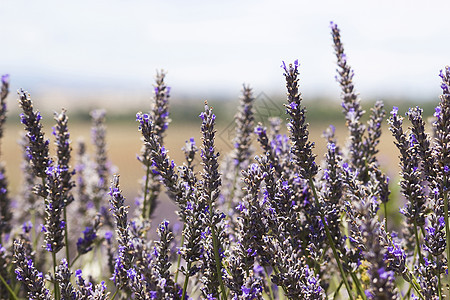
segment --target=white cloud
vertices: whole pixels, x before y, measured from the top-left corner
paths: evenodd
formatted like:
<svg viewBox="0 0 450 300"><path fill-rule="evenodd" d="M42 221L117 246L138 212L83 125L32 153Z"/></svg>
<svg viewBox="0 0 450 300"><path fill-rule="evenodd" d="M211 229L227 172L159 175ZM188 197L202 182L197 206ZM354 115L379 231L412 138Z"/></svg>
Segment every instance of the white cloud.
<svg viewBox="0 0 450 300"><path fill-rule="evenodd" d="M434 1L430 4L422 1L289 1L229 1L225 2L205 1L83 1L69 2L47 1L32 2L20 0L12 2L3 2L0 14L0 38L2 46L1 72L10 72L20 85L31 85L37 82L36 76L52 85L70 85L72 81L90 88L97 81L102 85L125 89L130 82L150 83L155 69L162 67L170 71L168 79L175 88L190 94L199 94L206 89L234 95L244 81L250 83L258 90L282 91L284 87L279 66L281 60L300 59L303 89L310 95L335 94L337 89L334 79L335 64L328 25L331 19L339 24L350 63L355 68L358 91L370 97L380 97L395 93L410 97L435 92L439 82L435 75L439 69L450 63L450 40L444 35L450 23L444 14L450 7L448 1Z"/></svg>

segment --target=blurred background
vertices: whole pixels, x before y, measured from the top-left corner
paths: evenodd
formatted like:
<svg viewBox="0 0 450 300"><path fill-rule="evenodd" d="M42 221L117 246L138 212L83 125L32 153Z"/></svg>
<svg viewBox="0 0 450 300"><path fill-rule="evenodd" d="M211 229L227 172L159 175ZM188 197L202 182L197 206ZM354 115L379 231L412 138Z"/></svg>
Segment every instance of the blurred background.
<svg viewBox="0 0 450 300"><path fill-rule="evenodd" d="M340 143L347 138L340 106L340 90L335 80L336 64L329 26L331 20L339 25L349 64L355 69L354 83L367 112L375 100L384 99L388 113L395 104L403 114L409 106L421 105L430 116L437 104L440 91L439 70L450 64L450 41L448 37L450 2L446 1L285 1L123 1L119 0L97 1L16 1L0 1L0 38L1 44L0 73L11 75L11 92L8 98L9 117L2 147L2 160L6 162L13 193L20 189L20 149L17 143L20 129L16 90L22 88L30 92L36 108L43 112L46 132L51 139L52 112L68 109L73 142L82 135L89 143L90 129L89 110L101 107L107 109L109 154L121 177L122 186L129 199L135 197L139 179L145 174L136 158L142 144L135 120L136 112L150 110L153 89L152 84L157 69L168 70L166 82L171 88L171 124L166 137L167 148L178 163L183 162L181 149L185 140L194 137L199 141L199 115L206 99L214 108L218 117L218 149L225 153L230 150L233 133L233 118L243 83L251 84L256 98L257 121L264 123L269 116L279 115L284 118L285 83L280 66L283 60L288 63L300 59L301 90L308 113L312 141L316 141L316 151L320 158L326 147L319 134L331 123L337 126ZM390 168L397 163L397 153L387 128L381 146L381 161Z"/></svg>

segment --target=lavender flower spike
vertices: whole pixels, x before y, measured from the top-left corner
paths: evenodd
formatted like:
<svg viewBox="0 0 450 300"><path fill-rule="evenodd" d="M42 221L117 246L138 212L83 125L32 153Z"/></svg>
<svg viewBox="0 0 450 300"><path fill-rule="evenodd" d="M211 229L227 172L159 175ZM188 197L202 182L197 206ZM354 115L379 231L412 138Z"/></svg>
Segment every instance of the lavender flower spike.
<svg viewBox="0 0 450 300"><path fill-rule="evenodd" d="M27 152L29 161L30 161L36 176L45 179L46 175L46 171L50 164L49 153L49 141L44 138L44 134L42 131L42 126L40 122L42 118L40 112L34 111L32 102L28 93L22 90L18 90L19 98L19 104L23 111L24 112L20 115L21 123L25 126L26 134L28 141Z"/></svg>
<svg viewBox="0 0 450 300"><path fill-rule="evenodd" d="M98 178L98 182L95 189L94 194L94 203L97 209L99 209L101 205L101 200L106 196L109 175L110 175L109 169L107 165L108 158L107 157L106 136L106 132L105 117L106 113L104 109L99 109L91 112L92 122L92 141L95 146L95 153L96 171Z"/></svg>
<svg viewBox="0 0 450 300"><path fill-rule="evenodd" d="M1 77L1 81L0 102L0 140L3 136L3 126L6 120L6 111L7 113L6 99L9 93L9 75L2 75Z"/></svg>
<svg viewBox="0 0 450 300"><path fill-rule="evenodd" d="M122 195L119 184L119 176L115 174L111 184L109 195L110 195L111 210L115 219L116 227L116 231L118 235L119 249L113 275L113 280L117 287L120 288L126 285L128 280L127 273L132 267L133 253L130 247L130 238L127 207L125 205L125 199Z"/></svg>
<svg viewBox="0 0 450 300"><path fill-rule="evenodd" d="M201 129L203 136L203 142L201 154L203 165L201 194L199 200L206 205L207 213L204 219L204 228L205 232L211 232L204 241L204 245L206 252L204 256L209 269L208 276L204 276L205 282L205 287L203 291L204 295L211 294L217 298L219 295L219 287L222 294L222 298L226 300L226 293L222 277L222 259L219 250L223 249L220 237L222 229L218 226L224 215L216 211L216 201L220 193L220 187L221 183L218 160L219 153L216 152L214 143L215 135L215 116L212 112L212 108L205 103L205 111L200 114L202 121Z"/></svg>
<svg viewBox="0 0 450 300"><path fill-rule="evenodd" d="M45 199L45 220L44 229L45 237L44 239L45 243L44 247L48 252L57 253L64 247L64 231L66 224L63 218L62 214L65 203L64 202L64 198L60 196L63 195L65 188L63 184L62 174L65 170L60 168L60 166L55 167L51 166L46 171L47 175L45 191L42 195Z"/></svg>
<svg viewBox="0 0 450 300"><path fill-rule="evenodd" d="M71 277L73 273L70 269L68 265L68 263L66 259L62 259L61 264L57 267L57 271L55 275L56 281L59 283L61 299L80 299L81 296L79 291L76 290L71 282Z"/></svg>
<svg viewBox="0 0 450 300"><path fill-rule="evenodd" d="M163 145L163 139L165 130L167 129L170 122L169 115L169 109L168 109L170 94L170 87L166 86L164 81L166 74L163 69L159 72L157 72L156 79L156 83L154 86L154 103L151 115L154 125L155 134L159 137L159 142Z"/></svg>
<svg viewBox="0 0 450 300"><path fill-rule="evenodd" d="M306 112L305 108L301 107L301 103L302 99L299 91L298 78L298 61L295 61L294 65L289 64L289 67L284 67L284 75L286 80L287 96L288 103L285 105L287 114L290 116L288 128L291 134L292 146L291 151L294 156L295 162L301 168L300 176L304 179L308 180L312 178L317 174L318 168L315 162L315 155L311 152L315 144L308 140L308 125L306 122Z"/></svg>
<svg viewBox="0 0 450 300"><path fill-rule="evenodd" d="M169 115L169 107L170 87L167 87L164 81L166 74L162 69L156 76L156 83L154 86L153 108L149 114L144 114L143 117L153 123L153 133L158 143L162 146L166 130L170 122ZM152 148L145 142L141 150L141 155L137 158L144 166L146 173L142 183L142 194L141 198L142 206L142 217L150 219L158 203L157 199L160 193L161 187L159 174L152 163L151 154Z"/></svg>
<svg viewBox="0 0 450 300"><path fill-rule="evenodd" d="M169 259L170 249L170 243L174 238L172 233L169 228L169 222L165 219L158 227L157 232L160 238L160 241L156 242L155 253L157 253L155 261L155 268L158 275L159 284L157 285L162 287L160 291L163 299L177 299L178 294L176 289L175 284L170 273L171 263Z"/></svg>
<svg viewBox="0 0 450 300"><path fill-rule="evenodd" d="M31 299L48 300L52 299L50 295L49 290L45 288L45 280L42 273L39 272L35 267L33 262L30 258L25 255L26 251L24 247L23 241L17 239L14 243L14 262L16 266L15 272L17 276L17 280L22 281L26 290L28 298Z"/></svg>
<svg viewBox="0 0 450 300"><path fill-rule="evenodd" d="M3 237L11 231L11 223L13 216L11 209L11 200L8 194L8 181L5 175L5 169L3 163L0 163L0 243L2 243Z"/></svg>
<svg viewBox="0 0 450 300"><path fill-rule="evenodd" d="M73 200L73 196L71 195L70 191L75 185L74 181L72 181L72 176L75 172L70 170L70 165L71 153L72 149L70 145L70 135L68 131L68 118L64 109L63 109L61 113L55 113L54 117L57 123L54 129L54 134L56 139L55 144L57 147L57 163L60 167L61 171L61 176L63 188L63 192L62 197L64 200L66 206L70 204Z"/></svg>
<svg viewBox="0 0 450 300"><path fill-rule="evenodd" d="M254 130L254 126L253 105L255 98L253 97L252 90L249 86L244 85L243 87L239 110L235 117L236 126L237 130L236 132L236 136L234 140L235 144L235 149L233 155L237 165L241 165L242 162L246 161L250 158L251 152L250 148L251 144L251 135Z"/></svg>
<svg viewBox="0 0 450 300"><path fill-rule="evenodd" d="M444 71L440 71L442 94L440 97L440 105L439 103L440 111L439 116L434 125L436 129L435 150L435 154L436 160L435 165L437 176L435 177L439 178L439 192L443 194L444 202L443 204L444 208L444 214L447 248L447 268L450 268L450 223L448 206L449 208L449 199L448 191L450 187L448 172L448 169L450 165L450 93L449 89L450 85L450 67L446 66Z"/></svg>
<svg viewBox="0 0 450 300"><path fill-rule="evenodd" d="M365 126L361 124L360 120L364 113L361 107L359 98L357 94L354 90L353 80L354 73L350 66L347 63L347 57L346 57L340 35L340 31L337 25L331 22L331 27L334 46L338 68L337 70L338 74L337 78L342 90L341 97L342 101L342 105L350 135L349 140L349 153L350 157L348 159L354 167L360 170L365 170L365 164L363 137L365 130ZM366 172L361 172L363 176Z"/></svg>

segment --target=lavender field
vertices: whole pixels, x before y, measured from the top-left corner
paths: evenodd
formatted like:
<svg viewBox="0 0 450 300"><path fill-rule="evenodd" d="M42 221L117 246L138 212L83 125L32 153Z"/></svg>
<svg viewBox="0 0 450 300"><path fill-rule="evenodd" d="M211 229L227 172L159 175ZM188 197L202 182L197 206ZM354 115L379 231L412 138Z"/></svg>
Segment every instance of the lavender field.
<svg viewBox="0 0 450 300"><path fill-rule="evenodd" d="M132 118L135 124L106 121L108 117L103 109L91 111L90 122L70 121L70 111L57 111L52 122L43 119L33 95L21 89L16 96L8 88L14 76L2 75L0 122L1 153L0 184L0 299L433 299L443 299L449 296L450 235L448 194L450 165L450 67L436 71L436 85L441 87L442 95L435 102L434 116L429 119L417 105L404 112L396 106L387 107L380 101L364 109L353 82L354 73L345 54L339 28L331 22L331 35L337 62L337 83L341 89L340 109L345 119L344 124L316 124L310 119L301 94L301 66L298 61L282 63L280 73L287 86L282 118L272 117L259 124L252 87L244 85L233 123L218 121L212 103L204 102L197 124L171 126L169 78L163 70L156 74L152 101ZM13 97L18 97L21 124L5 123L7 106Z"/></svg>

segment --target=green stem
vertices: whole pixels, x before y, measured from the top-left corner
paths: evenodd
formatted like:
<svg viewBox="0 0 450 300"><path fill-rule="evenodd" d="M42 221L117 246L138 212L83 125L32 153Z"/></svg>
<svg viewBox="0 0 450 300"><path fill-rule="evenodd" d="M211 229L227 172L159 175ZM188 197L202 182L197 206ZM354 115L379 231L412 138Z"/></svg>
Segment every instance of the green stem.
<svg viewBox="0 0 450 300"><path fill-rule="evenodd" d="M324 217L322 213L320 213L320 217L325 229L325 232L329 243L332 249L333 255L335 258L338 268L347 290L348 294L350 300L353 300L352 291L338 254L332 237L327 224ZM312 178L309 178L309 185L313 193L317 207L321 206L320 205L319 203L317 194ZM365 297L364 293L363 294Z"/></svg>
<svg viewBox="0 0 450 300"><path fill-rule="evenodd" d="M415 219L413 224L415 237L416 241L417 249L419 257L419 260L420 264L424 264L424 260L422 255L421 250L420 244L418 231L417 228L417 223Z"/></svg>
<svg viewBox="0 0 450 300"><path fill-rule="evenodd" d="M419 297L423 300L426 300L420 291L420 287L418 283L416 278L413 273L412 274L410 270L409 272L411 277L411 284L414 289L417 293Z"/></svg>
<svg viewBox="0 0 450 300"><path fill-rule="evenodd" d="M265 266L263 267L266 275L266 277L268 281L268 286L270 295L269 295L271 300L275 300L272 288L272 285L271 278L267 270L266 266Z"/></svg>
<svg viewBox="0 0 450 300"><path fill-rule="evenodd" d="M79 252L76 257L74 259L69 265L69 267L72 267L77 260L80 256Z"/></svg>
<svg viewBox="0 0 450 300"><path fill-rule="evenodd" d="M277 266L275 264L273 267L274 272L278 275L280 272ZM282 284L282 288L284 292L283 299L285 294L286 295L288 294L285 286L283 285ZM279 292L279 296L281 299L281 296Z"/></svg>
<svg viewBox="0 0 450 300"><path fill-rule="evenodd" d="M67 217L66 206L64 206L64 210L63 211L65 226L64 225L65 235L65 241L66 259L67 263L71 262L70 261L69 245L68 234L68 222Z"/></svg>
<svg viewBox="0 0 450 300"><path fill-rule="evenodd" d="M443 189L444 203L444 215L445 223L446 239L447 259L447 270L449 270L450 268L450 234L449 215L448 207L449 205L448 196L447 192ZM444 175L443 182L443 186L447 186L447 179L445 173Z"/></svg>
<svg viewBox="0 0 450 300"><path fill-rule="evenodd" d="M239 173L239 166L236 166L235 174L234 175L233 180L232 189L230 193L230 198L228 202L228 209L231 209L232 204L236 189L237 180Z"/></svg>
<svg viewBox="0 0 450 300"><path fill-rule="evenodd" d="M148 217L149 221L151 219L152 209L152 203L151 199L152 200L154 196L154 192L152 189L149 195L147 200L148 204Z"/></svg>
<svg viewBox="0 0 450 300"><path fill-rule="evenodd" d="M148 190L149 178L150 170L150 166L151 165L147 164L146 169L145 185L144 189L143 206L142 214L142 218L145 219L146 213L147 200Z"/></svg>
<svg viewBox="0 0 450 300"><path fill-rule="evenodd" d="M440 265L439 254L436 258L437 265L437 269L438 285L438 292L439 300L442 300L442 291L441 278Z"/></svg>
<svg viewBox="0 0 450 300"><path fill-rule="evenodd" d="M31 218L33 226L32 231L32 237L33 249L36 249L37 247L38 239L38 235L36 233L36 210L34 207L31 212Z"/></svg>
<svg viewBox="0 0 450 300"><path fill-rule="evenodd" d="M119 291L119 289L117 288L112 297L110 300L114 300Z"/></svg>
<svg viewBox="0 0 450 300"><path fill-rule="evenodd" d="M410 297L410 296L412 288L412 284L410 282L409 287L406 294L400 299L402 300L411 298Z"/></svg>
<svg viewBox="0 0 450 300"><path fill-rule="evenodd" d="M53 263L54 279L54 286L55 298L56 300L60 300L59 289L58 282L56 280L56 267L57 269L56 262L56 253L54 252L52 252Z"/></svg>
<svg viewBox="0 0 450 300"><path fill-rule="evenodd" d="M344 283L342 279L340 283L341 284L339 284L334 293L333 300L336 300L338 295L339 295L339 292L341 288Z"/></svg>
<svg viewBox="0 0 450 300"><path fill-rule="evenodd" d="M174 280L176 284L178 280L179 271L180 269L181 259L181 254L179 254L178 257L177 262L177 266L176 271L175 278ZM180 243L181 245L179 246L183 247L184 245L184 239L185 237L183 233L182 235ZM185 226L186 228L186 223L184 223L183 227L183 231L181 232L184 232ZM183 297L182 299L184 299Z"/></svg>
<svg viewBox="0 0 450 300"><path fill-rule="evenodd" d="M183 286L183 290L181 299L185 299L187 289L189 278L190 271L191 267L191 262L192 261L188 262L186 269L186 274Z"/></svg>
<svg viewBox="0 0 450 300"><path fill-rule="evenodd" d="M350 274L357 288L358 292L358 293L362 299L367 300L365 293L362 288L360 281L354 272L350 272Z"/></svg>
<svg viewBox="0 0 450 300"><path fill-rule="evenodd" d="M218 242L217 237L215 231L215 225L211 226L211 227L213 242L214 253L216 265L216 270L218 279L220 286L223 299L224 300L226 300L226 292L225 287L222 280L221 263L218 246Z"/></svg>
<svg viewBox="0 0 450 300"><path fill-rule="evenodd" d="M10 294L10 295L14 300L18 300L19 299L12 289L11 288L7 283L6 281L0 273L0 280L6 288Z"/></svg>

